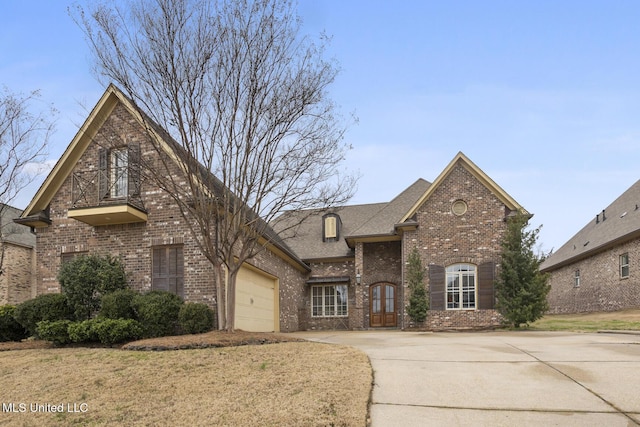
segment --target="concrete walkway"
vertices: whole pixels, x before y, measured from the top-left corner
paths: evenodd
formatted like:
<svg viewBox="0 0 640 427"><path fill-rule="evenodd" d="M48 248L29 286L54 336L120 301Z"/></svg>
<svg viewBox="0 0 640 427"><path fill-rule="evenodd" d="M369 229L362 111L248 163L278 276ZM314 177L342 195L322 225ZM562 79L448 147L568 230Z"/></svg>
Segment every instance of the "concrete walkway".
<svg viewBox="0 0 640 427"><path fill-rule="evenodd" d="M629 426L640 425L640 335L533 332L426 333L394 331L368 331L346 332L324 331L295 333L299 336L314 341L342 344L357 347L369 355L374 371L374 385L371 410L371 427L396 426Z"/></svg>

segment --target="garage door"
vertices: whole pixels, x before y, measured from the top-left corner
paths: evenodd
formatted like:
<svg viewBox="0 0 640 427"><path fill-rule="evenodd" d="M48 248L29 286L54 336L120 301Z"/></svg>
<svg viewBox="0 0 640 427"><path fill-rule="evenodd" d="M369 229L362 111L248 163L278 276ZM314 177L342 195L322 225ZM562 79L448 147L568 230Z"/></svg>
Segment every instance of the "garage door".
<svg viewBox="0 0 640 427"><path fill-rule="evenodd" d="M259 332L265 332L278 331L279 329L277 290L277 279L251 267L243 266L239 272L237 277L236 288L236 312L235 327L246 331Z"/></svg>

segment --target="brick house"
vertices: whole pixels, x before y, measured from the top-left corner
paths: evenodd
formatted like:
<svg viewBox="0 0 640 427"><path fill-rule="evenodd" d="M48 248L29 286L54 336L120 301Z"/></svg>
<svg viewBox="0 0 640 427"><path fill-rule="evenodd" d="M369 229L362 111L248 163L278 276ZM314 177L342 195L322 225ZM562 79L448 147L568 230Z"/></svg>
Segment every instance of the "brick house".
<svg viewBox="0 0 640 427"><path fill-rule="evenodd" d="M543 262L540 271L550 273L551 288L548 298L551 313L571 313L601 311L610 311L640 307L640 180L627 190L588 223L575 235Z"/></svg>
<svg viewBox="0 0 640 427"><path fill-rule="evenodd" d="M139 169L140 163L137 159L144 158L146 164L152 164L160 154L150 143L143 119L131 101L112 85L107 89L17 222L35 229L37 244L36 288L38 294L60 292L60 286L56 279L61 263L79 254L106 253L122 257L131 287L139 291L166 290L179 294L187 301L205 303L215 307L215 286L213 269L191 236L190 228L168 194L155 186L151 180L145 180ZM239 273L237 281L236 328L257 331L291 331L299 329L298 317L304 284L304 278L310 269L281 242L275 242L246 264ZM168 139L162 147L169 152L173 145ZM172 174L178 178L181 173L177 166Z"/></svg>
<svg viewBox="0 0 640 427"><path fill-rule="evenodd" d="M8 205L0 204L0 305L7 304L18 304L35 296L34 281L33 273L35 264L35 236L28 229L19 226L12 221L19 216L23 211Z"/></svg>
<svg viewBox="0 0 640 427"><path fill-rule="evenodd" d="M500 324L500 315L494 308L495 301L493 284L500 257L502 236L505 231L507 218L517 211L526 212L522 207L462 153L458 153L432 184L420 178L388 203L347 206L333 212L320 212L307 218L294 235L287 239L287 243L311 268L304 297L305 317L304 329L356 329L382 327L392 328L425 327L431 329L484 328ZM426 283L430 298L430 309L424 325L414 325L406 312L410 294L405 279L407 257L414 248L418 248L426 273Z"/></svg>
<svg viewBox="0 0 640 427"><path fill-rule="evenodd" d="M334 211L305 211L306 219L290 234L271 229L266 231L276 236L262 252L243 267L237 281L236 328L257 331L290 331L310 329L363 329L380 327L403 328L412 326L405 309L409 295L405 283L405 259L413 248L418 248L427 271L427 285L430 291L431 309L425 327L440 329L492 326L500 322L499 316L494 309L493 281L500 256L500 243L509 215L523 208L463 154L459 153L432 184L421 178L388 203L346 206ZM121 256L130 275L131 286L138 290L164 289L180 294L188 301L203 302L215 307L215 286L212 268L193 241L189 229L169 196L150 182L140 178L135 166L137 158L149 159L158 154L146 144L142 118L128 99L114 86L110 85L18 221L36 230L38 264L36 273L37 293L61 292L56 276L62 262L80 253L103 252ZM296 214L285 213L287 220L296 220Z"/></svg>

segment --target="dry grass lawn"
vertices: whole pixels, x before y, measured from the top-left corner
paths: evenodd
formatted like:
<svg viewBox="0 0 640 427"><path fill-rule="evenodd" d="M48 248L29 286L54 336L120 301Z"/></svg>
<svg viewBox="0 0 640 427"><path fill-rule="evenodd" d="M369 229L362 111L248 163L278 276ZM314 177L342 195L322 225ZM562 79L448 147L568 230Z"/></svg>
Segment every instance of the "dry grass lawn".
<svg viewBox="0 0 640 427"><path fill-rule="evenodd" d="M530 325L530 329L539 330L564 331L585 332L592 332L600 330L640 330L640 309L631 309L613 312L584 313L553 315L547 315Z"/></svg>
<svg viewBox="0 0 640 427"><path fill-rule="evenodd" d="M133 351L103 348L40 348L0 351L1 403L5 404L0 419L0 425L116 425L299 426L365 426L372 379L371 367L366 354L348 347L305 342L282 342L277 344L243 345L270 341L280 336L285 341L294 339L283 334L239 334L237 339L229 338L229 334L211 333L206 334L135 343L138 348L199 347L180 351ZM62 405L67 413L31 412L31 405ZM16 411L26 408L24 412L7 413L9 403L13 403ZM227 347L213 347L219 344L232 345Z"/></svg>

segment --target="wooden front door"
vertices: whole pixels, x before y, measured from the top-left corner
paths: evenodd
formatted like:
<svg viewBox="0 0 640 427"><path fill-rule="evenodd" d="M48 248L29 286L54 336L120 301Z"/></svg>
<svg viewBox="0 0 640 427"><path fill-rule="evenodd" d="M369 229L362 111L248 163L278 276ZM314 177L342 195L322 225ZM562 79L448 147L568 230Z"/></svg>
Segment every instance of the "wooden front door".
<svg viewBox="0 0 640 427"><path fill-rule="evenodd" d="M393 327L397 326L396 304L396 286L388 283L381 283L370 286L370 327Z"/></svg>

